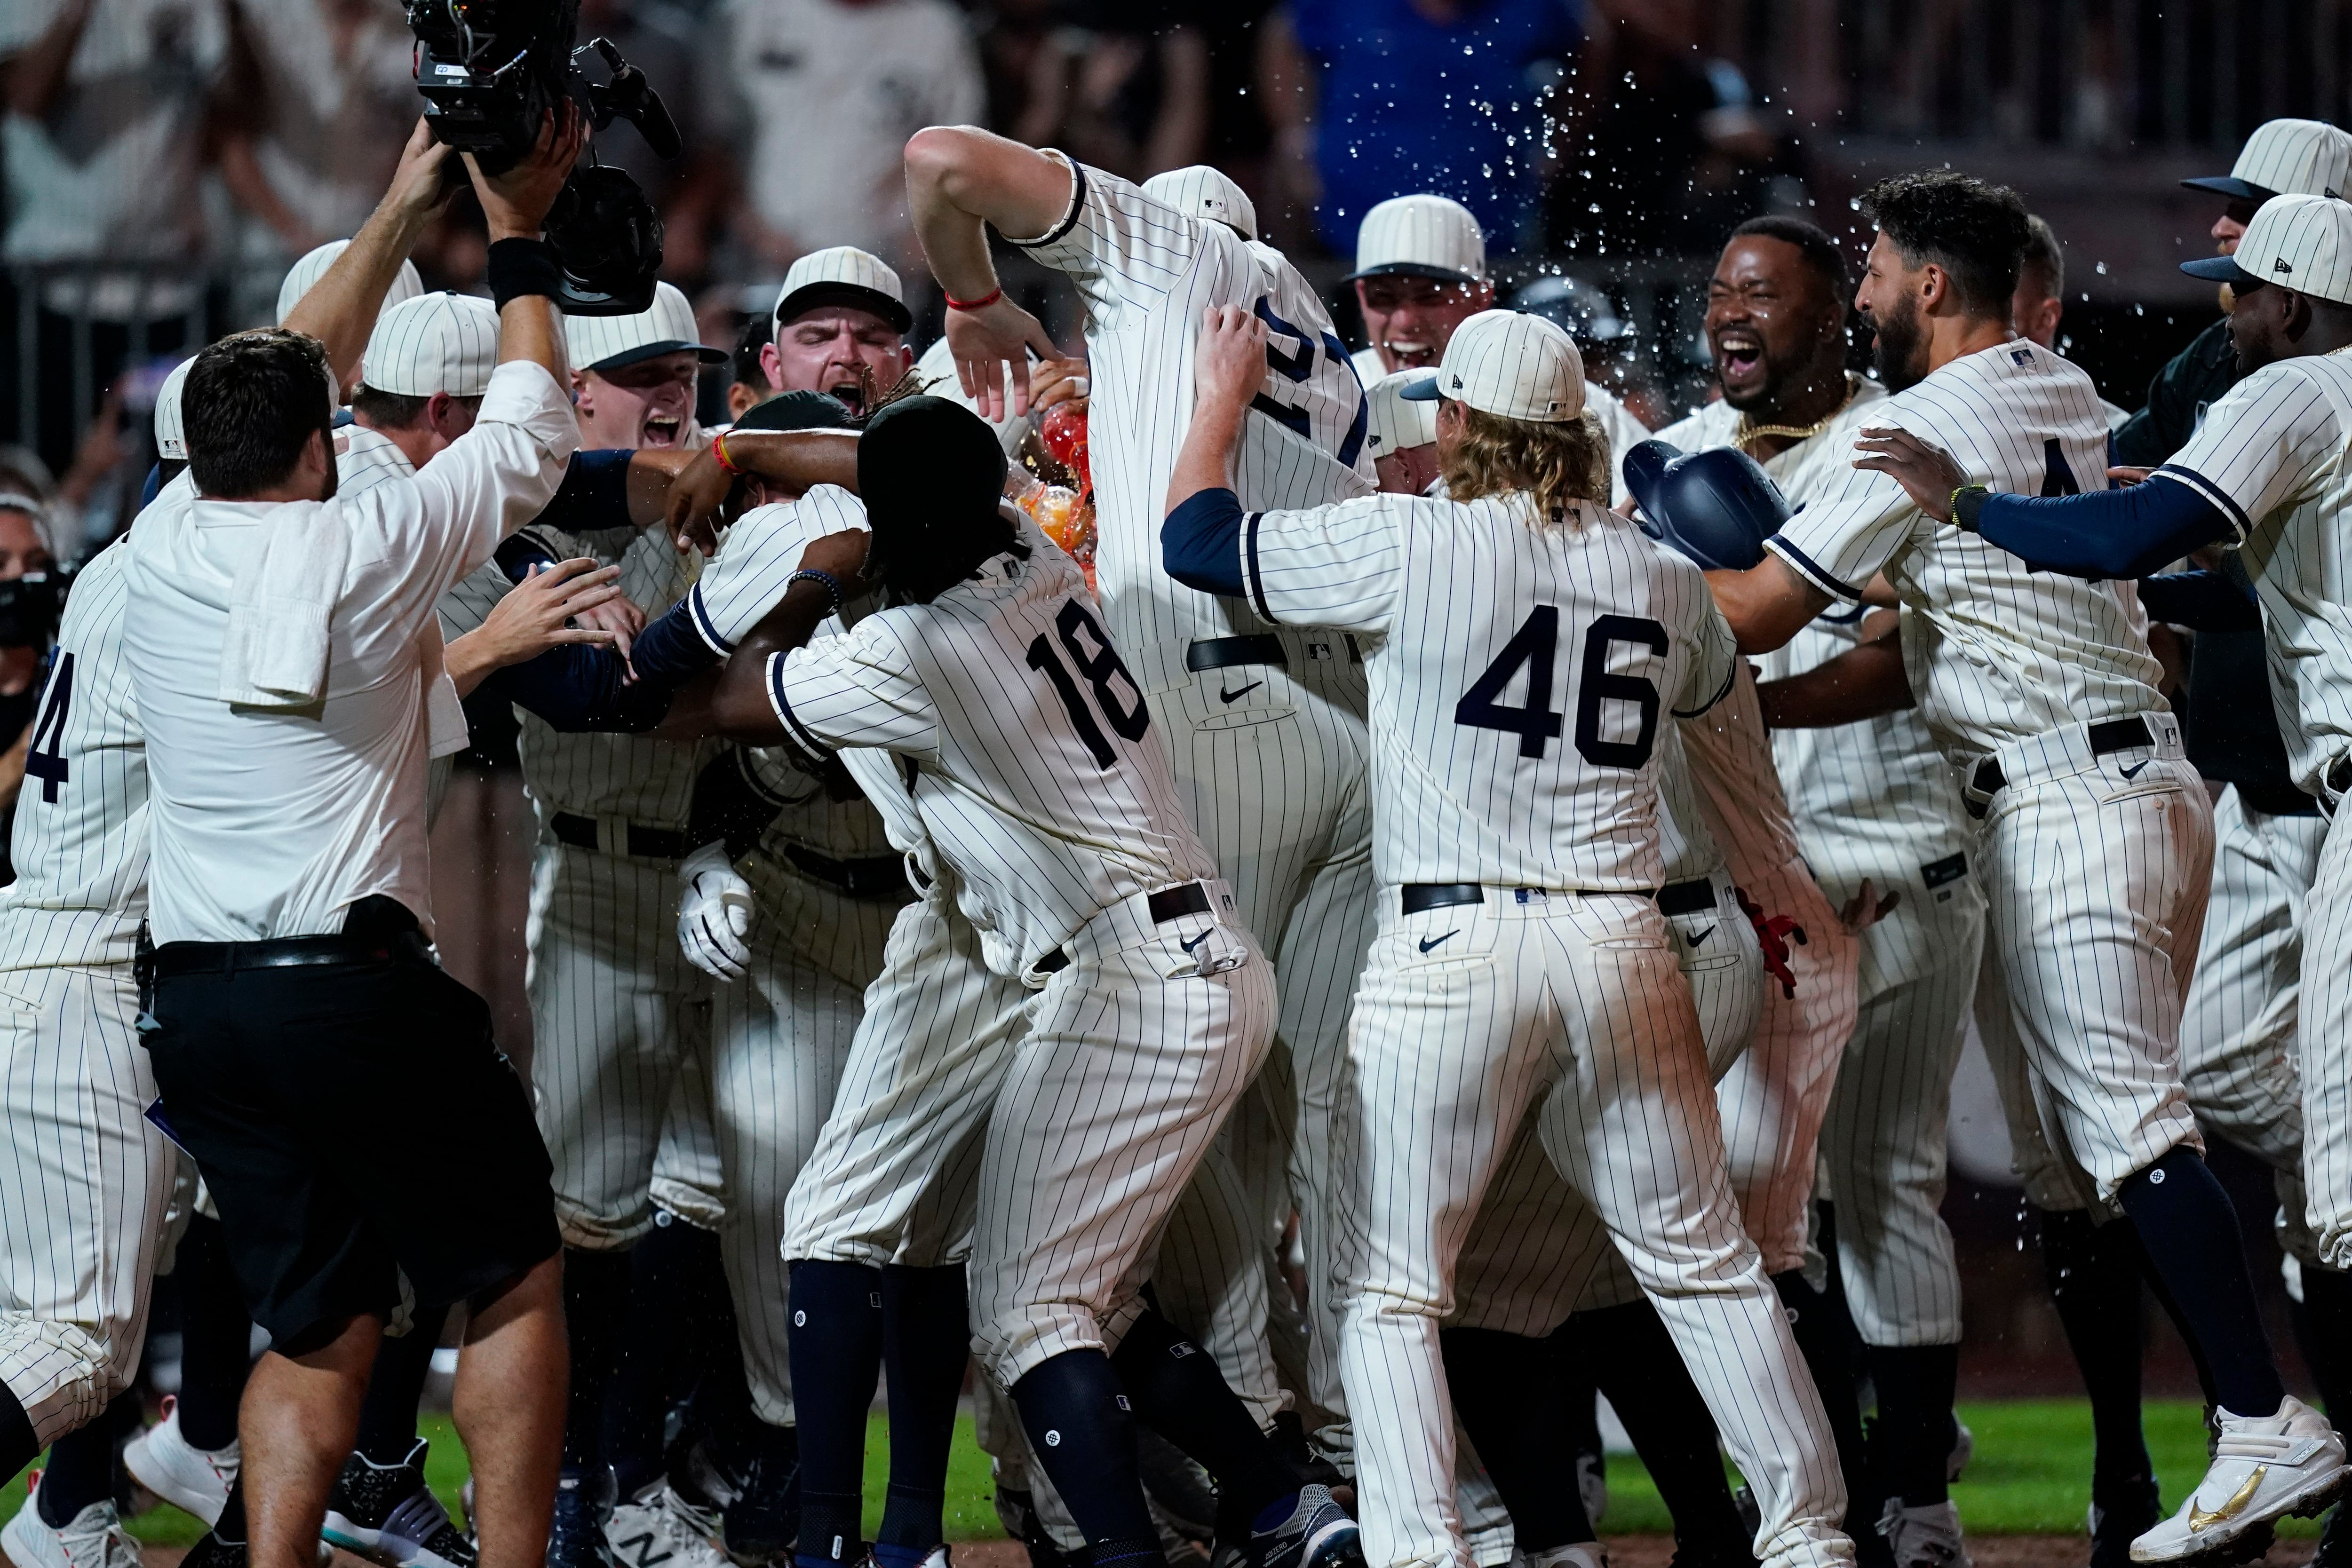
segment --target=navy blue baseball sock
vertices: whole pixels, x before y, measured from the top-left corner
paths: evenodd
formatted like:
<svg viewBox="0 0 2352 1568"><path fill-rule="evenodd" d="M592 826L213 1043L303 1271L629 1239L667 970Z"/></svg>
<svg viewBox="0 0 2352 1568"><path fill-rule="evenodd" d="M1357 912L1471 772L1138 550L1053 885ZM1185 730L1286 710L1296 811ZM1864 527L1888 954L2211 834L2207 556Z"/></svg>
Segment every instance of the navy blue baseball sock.
<svg viewBox="0 0 2352 1568"><path fill-rule="evenodd" d="M944 1499L956 1410L968 1360L969 1327L964 1270L961 1266L930 1268L892 1266L882 1269L882 1348L887 1365L890 1441L888 1489L874 1551L883 1568L916 1568L944 1538Z"/></svg>
<svg viewBox="0 0 2352 1568"><path fill-rule="evenodd" d="M2094 1496L2139 1482L2153 1474L2142 1423L2142 1363L2141 1254L2127 1218L2098 1226L2085 1210L2036 1210L2035 1214L2045 1281L2089 1397L2094 1422Z"/></svg>
<svg viewBox="0 0 2352 1568"><path fill-rule="evenodd" d="M716 1348L709 1343L718 1337L727 1289L718 1237L656 1207L654 1225L630 1251L630 1294L604 1403L601 1443L604 1458L614 1467L618 1498L629 1500L664 1474L666 1426L671 1407L692 1395L702 1361L714 1351L737 1354L730 1312L726 1312L726 1344Z"/></svg>
<svg viewBox="0 0 2352 1568"><path fill-rule="evenodd" d="M51 1447L35 1498L38 1517L53 1528L61 1528L90 1504L112 1500L115 1445L110 1425L101 1417L58 1439ZM136 1394L126 1394L120 1398L137 1398Z"/></svg>
<svg viewBox="0 0 2352 1568"><path fill-rule="evenodd" d="M1264 1512L1296 1495L1302 1482L1223 1377L1213 1360L1156 1310L1147 1307L1128 1330L1109 1364L1131 1402L1134 1416L1204 1468L1216 1482L1219 1500L1216 1531L1220 1539L1234 1544L1244 1543Z"/></svg>
<svg viewBox="0 0 2352 1568"><path fill-rule="evenodd" d="M210 1531L217 1541L225 1544L241 1547L247 1545L248 1533L243 1491L242 1475L232 1484L220 1515Z"/></svg>
<svg viewBox="0 0 2352 1568"><path fill-rule="evenodd" d="M1131 1406L1110 1362L1098 1349L1067 1350L1031 1369L1010 1388L1032 1450L1087 1540L1093 1568L1161 1568L1164 1559L1141 1488Z"/></svg>
<svg viewBox="0 0 2352 1568"><path fill-rule="evenodd" d="M885 1320L884 1271L862 1265L800 1259L789 1263L790 1351L795 1417L800 1436L800 1521L795 1562L806 1564L854 1563L861 1556L863 1471L866 1419L882 1364ZM893 1422L894 1465L897 1432Z"/></svg>
<svg viewBox="0 0 2352 1568"><path fill-rule="evenodd" d="M446 1306L416 1310L412 1329L404 1335L382 1339L361 1410L354 1450L381 1469L404 1464L416 1441L417 1413L434 1354L449 1312Z"/></svg>
<svg viewBox="0 0 2352 1568"><path fill-rule="evenodd" d="M565 1248L563 1287L571 1374L562 1463L567 1469L588 1470L603 1465L603 1434L605 1401L627 1320L633 1265L628 1252Z"/></svg>
<svg viewBox="0 0 2352 1568"><path fill-rule="evenodd" d="M1515 1542L1527 1554L1596 1539L1576 1485L1576 1448L1556 1354L1547 1340L1485 1329L1447 1328L1439 1334L1445 1373L1457 1418L1486 1467L1510 1516Z"/></svg>
<svg viewBox="0 0 2352 1568"><path fill-rule="evenodd" d="M2306 1364L2331 1422L2340 1427L2352 1422L2352 1276L2305 1262L2300 1268L2302 1301L2290 1303L2290 1315Z"/></svg>
<svg viewBox="0 0 2352 1568"><path fill-rule="evenodd" d="M237 1414L252 1362L250 1318L230 1264L221 1222L200 1215L192 1216L175 1254L173 1275L179 1299L183 1336L183 1374L176 1406L181 1435L194 1447L208 1451L222 1449L238 1438Z"/></svg>
<svg viewBox="0 0 2352 1568"><path fill-rule="evenodd" d="M2138 1229L2141 1244L2187 1322L2210 1370L2219 1404L2233 1416L2261 1417L2275 1414L2285 1395L2261 1319L2236 1215L2224 1190L2195 1150L2177 1146L2122 1184L2116 1197Z"/></svg>
<svg viewBox="0 0 2352 1568"><path fill-rule="evenodd" d="M1877 1423L1871 1437L1871 1456L1882 1486L1909 1507L1927 1507L1948 1500L1947 1475L1954 1435L1953 1422L1958 1347L1955 1345L1865 1346L1864 1354L1877 1396Z"/></svg>
<svg viewBox="0 0 2352 1568"><path fill-rule="evenodd" d="M1672 1515L1678 1551L1688 1551L1696 1561L1723 1563L1750 1559L1750 1533L1741 1520L1723 1470L1717 1425L1654 1306L1645 1298L1620 1306L1576 1312L1552 1337L1557 1353L1591 1375L1596 1386L1608 1396Z"/></svg>
<svg viewBox="0 0 2352 1568"><path fill-rule="evenodd" d="M5 1485L36 1459L41 1452L37 1436L29 1417L17 1398L4 1384L0 1384L0 1485Z"/></svg>

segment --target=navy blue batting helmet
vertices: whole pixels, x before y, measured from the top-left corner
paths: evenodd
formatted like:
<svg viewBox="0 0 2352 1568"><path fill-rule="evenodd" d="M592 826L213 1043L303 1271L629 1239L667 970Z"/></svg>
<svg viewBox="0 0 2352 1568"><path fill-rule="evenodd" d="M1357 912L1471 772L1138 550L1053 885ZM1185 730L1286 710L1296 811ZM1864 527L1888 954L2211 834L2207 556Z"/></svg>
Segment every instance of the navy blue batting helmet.
<svg viewBox="0 0 2352 1568"><path fill-rule="evenodd" d="M1748 570L1761 561L1764 543L1793 512L1779 487L1754 459L1728 446L1687 455L1665 442L1653 439L1635 445L1623 457L1624 481L1641 510L1644 530L1707 570Z"/></svg>

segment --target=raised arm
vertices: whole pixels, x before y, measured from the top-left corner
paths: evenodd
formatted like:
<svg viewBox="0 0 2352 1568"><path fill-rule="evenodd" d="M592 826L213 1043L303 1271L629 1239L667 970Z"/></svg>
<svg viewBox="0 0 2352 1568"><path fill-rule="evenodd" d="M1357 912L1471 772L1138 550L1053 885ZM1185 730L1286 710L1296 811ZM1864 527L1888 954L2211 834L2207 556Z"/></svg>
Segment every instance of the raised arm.
<svg viewBox="0 0 2352 1568"><path fill-rule="evenodd" d="M499 303L501 327L499 364L525 361L541 365L560 386L568 386L569 371L562 319L551 297L561 275L541 237L544 221L586 141L587 128L577 108L567 100L559 117L546 118L532 152L500 175L485 175L470 153L462 154L488 226L491 287Z"/></svg>
<svg viewBox="0 0 2352 1568"><path fill-rule="evenodd" d="M1245 517L1231 482L1231 458L1253 397L1265 374L1266 324L1235 306L1209 307L1195 350L1196 399L1193 416L1171 474L1162 530L1163 565L1171 577L1198 591L1237 598L1245 591L1237 549Z"/></svg>
<svg viewBox="0 0 2352 1568"><path fill-rule="evenodd" d="M1780 648L1832 603L1832 596L1801 578L1778 556L1768 553L1762 562L1746 571L1713 570L1705 573L1720 609L1735 634L1742 653L1762 653Z"/></svg>
<svg viewBox="0 0 2352 1568"><path fill-rule="evenodd" d="M1034 149L973 127L930 127L918 132L908 143L905 158L910 212L929 264L950 302L947 328L961 387L984 418L997 422L1027 413L1026 357L1030 350L1045 358L1066 357L1033 316L1003 296L990 253L986 226L1014 239L1034 239L1051 231L1067 210L1073 192L1072 169ZM1012 373L1012 405L1007 411L1004 389L1008 372Z"/></svg>
<svg viewBox="0 0 2352 1568"><path fill-rule="evenodd" d="M339 386L348 390L357 381L362 355L390 285L446 196L448 148L436 141L422 117L413 130L388 190L356 236L285 319L286 328L318 338L325 347Z"/></svg>
<svg viewBox="0 0 2352 1568"><path fill-rule="evenodd" d="M668 485L663 503L667 521L680 550L696 546L706 555L715 552L718 526L731 518L740 502L738 483L746 476L761 479L772 493L796 497L819 485L833 485L857 493L856 433L834 430L731 431L698 454Z"/></svg>

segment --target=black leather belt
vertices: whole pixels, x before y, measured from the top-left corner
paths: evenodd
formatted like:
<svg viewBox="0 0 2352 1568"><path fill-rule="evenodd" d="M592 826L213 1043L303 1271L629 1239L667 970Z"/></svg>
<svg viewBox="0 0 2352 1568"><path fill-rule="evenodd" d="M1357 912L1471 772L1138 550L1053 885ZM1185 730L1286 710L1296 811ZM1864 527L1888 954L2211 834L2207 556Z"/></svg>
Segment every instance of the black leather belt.
<svg viewBox="0 0 2352 1568"><path fill-rule="evenodd" d="M681 860L693 850L685 832L629 822L625 832L626 854L636 858ZM558 811L550 818L550 829L556 840L568 845L595 851L602 849L596 819Z"/></svg>
<svg viewBox="0 0 2352 1568"><path fill-rule="evenodd" d="M838 890L849 897L861 900L900 900L909 891L905 862L898 856L874 857L850 861L837 860L797 845L786 845L785 855L803 873Z"/></svg>
<svg viewBox="0 0 2352 1568"><path fill-rule="evenodd" d="M1483 904L1486 890L1480 884L1403 884L1401 889L1401 913L1408 915L1444 907ZM1528 888L1504 890L1537 897L1580 897L1612 895L1581 889L1570 890ZM1708 889L1708 904L1713 902L1711 884L1701 883L1693 884ZM1633 890L1633 896L1649 896L1649 890Z"/></svg>
<svg viewBox="0 0 2352 1568"><path fill-rule="evenodd" d="M1167 923L1191 915L1209 913L1213 907L1206 886L1197 882L1155 892L1148 896L1147 909L1154 923ZM1064 947L1057 947L1038 959L1033 967L1040 974L1053 974L1067 967L1070 961Z"/></svg>
<svg viewBox="0 0 2352 1568"><path fill-rule="evenodd" d="M198 974L233 973L238 970L386 962L397 958L430 963L429 950L421 934L412 931L362 938L340 935L226 943L184 941L166 944L153 950L153 971L158 980Z"/></svg>
<svg viewBox="0 0 2352 1568"><path fill-rule="evenodd" d="M1187 671L1197 673L1245 664L1286 665L1286 653L1280 638L1266 633L1194 641L1188 647L1185 659Z"/></svg>
<svg viewBox="0 0 2352 1568"><path fill-rule="evenodd" d="M1670 916L1685 915L1715 909L1717 903L1717 892L1710 879L1702 878L1667 884L1657 894L1657 903L1662 914Z"/></svg>
<svg viewBox="0 0 2352 1568"><path fill-rule="evenodd" d="M2085 734L2094 757L2157 744L2154 736L2144 716L2137 716L2088 726ZM1996 758L1989 757L1980 761L1971 776L1971 788L1979 795L1989 797L2007 787L2006 776ZM1968 800L1969 814L1981 819L1988 812L1990 801Z"/></svg>

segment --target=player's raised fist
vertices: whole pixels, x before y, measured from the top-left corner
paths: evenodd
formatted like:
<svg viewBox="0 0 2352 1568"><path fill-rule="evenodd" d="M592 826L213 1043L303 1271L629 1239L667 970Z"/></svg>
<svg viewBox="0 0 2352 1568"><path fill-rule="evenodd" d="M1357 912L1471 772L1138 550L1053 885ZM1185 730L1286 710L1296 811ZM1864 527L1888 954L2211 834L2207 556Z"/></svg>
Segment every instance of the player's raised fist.
<svg viewBox="0 0 2352 1568"><path fill-rule="evenodd" d="M1202 328L1195 348L1196 397L1201 405L1212 406L1245 404L1255 393L1265 375L1266 324L1253 314L1234 306L1213 306L1205 310Z"/></svg>

